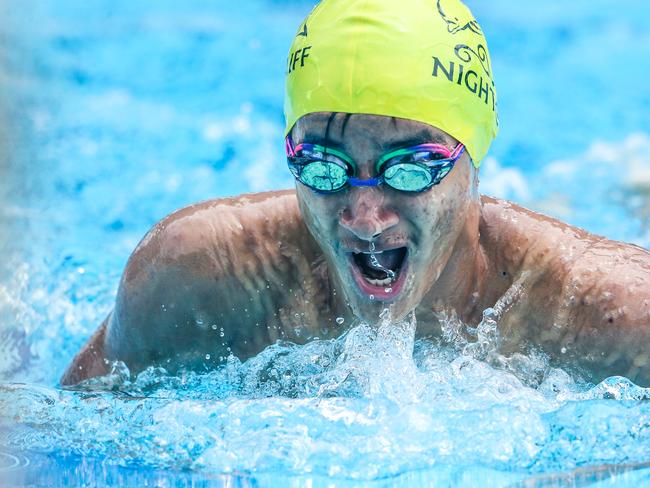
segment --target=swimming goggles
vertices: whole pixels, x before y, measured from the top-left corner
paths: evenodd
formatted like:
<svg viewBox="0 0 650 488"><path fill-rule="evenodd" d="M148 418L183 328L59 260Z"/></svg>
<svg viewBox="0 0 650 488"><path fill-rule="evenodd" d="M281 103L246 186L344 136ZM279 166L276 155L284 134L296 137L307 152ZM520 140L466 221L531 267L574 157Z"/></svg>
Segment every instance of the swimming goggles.
<svg viewBox="0 0 650 488"><path fill-rule="evenodd" d="M464 145L459 143L452 151L440 144L428 143L389 152L378 160L376 167L376 177L368 179L355 178L355 166L353 160L343 152L316 144L302 143L294 147L289 135L285 140L285 146L289 169L297 180L318 193L334 193L343 189L346 185L375 187L384 183L394 189L406 192L422 192L439 183L451 170L464 151Z"/></svg>

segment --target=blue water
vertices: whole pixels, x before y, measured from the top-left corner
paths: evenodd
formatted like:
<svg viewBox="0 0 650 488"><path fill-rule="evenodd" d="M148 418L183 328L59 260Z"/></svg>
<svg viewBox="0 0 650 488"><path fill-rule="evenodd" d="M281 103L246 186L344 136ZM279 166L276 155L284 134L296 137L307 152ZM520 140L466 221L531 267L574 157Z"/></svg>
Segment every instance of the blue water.
<svg viewBox="0 0 650 488"><path fill-rule="evenodd" d="M494 331L484 328L481 348L452 339L459 324L449 323L445 340L412 342L412 326L358 328L339 341L316 340L304 346L278 343L244 364L232 357L224 367L209 374L172 377L153 369L134 377L121 368L89 392L65 391L56 386L63 369L112 307L120 274L132 249L152 224L174 209L203 199L292 186L282 152L282 103L284 59L296 27L312 6L309 2L272 0L222 1L93 2L6 0L0 4L0 288L0 480L12 485L58 485L74 481L88 484L204 486L234 482L253 485L303 484L476 485L504 486L561 472L595 486L639 486L650 481L647 469L624 472L626 466L650 461L650 414L647 391L616 377L594 386L552 367L538 351L505 360L494 351ZM600 234L650 247L650 8L645 0L618 2L591 0L528 3L468 1L488 36L499 94L501 132L481 170L482 192L514 200ZM589 472L590 466L620 465L610 478Z"/></svg>

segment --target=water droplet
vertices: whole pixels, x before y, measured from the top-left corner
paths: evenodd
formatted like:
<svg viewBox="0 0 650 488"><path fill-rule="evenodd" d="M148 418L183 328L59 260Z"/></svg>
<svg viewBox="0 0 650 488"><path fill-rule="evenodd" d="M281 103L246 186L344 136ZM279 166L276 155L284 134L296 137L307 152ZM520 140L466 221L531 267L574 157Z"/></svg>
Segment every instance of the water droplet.
<svg viewBox="0 0 650 488"><path fill-rule="evenodd" d="M390 293L392 292L392 288L390 287L388 287L384 289L385 293Z"/></svg>
<svg viewBox="0 0 650 488"><path fill-rule="evenodd" d="M495 319L497 314L494 308L488 307L490 308L486 308L483 312L483 318L486 319Z"/></svg>
<svg viewBox="0 0 650 488"><path fill-rule="evenodd" d="M337 317L336 319L336 323L340 325L344 323L345 319L342 317Z"/></svg>
<svg viewBox="0 0 650 488"><path fill-rule="evenodd" d="M566 347L562 347L560 352L563 354L565 354L567 351Z"/></svg>
<svg viewBox="0 0 650 488"><path fill-rule="evenodd" d="M376 248L374 241L371 241L369 246L369 250L372 254L373 250L374 252Z"/></svg>
<svg viewBox="0 0 650 488"><path fill-rule="evenodd" d="M218 327L217 324L212 324L211 326L212 330L217 330Z"/></svg>
<svg viewBox="0 0 650 488"><path fill-rule="evenodd" d="M391 282L394 281L395 277L395 272L392 270L384 267L379 261L376 255L371 251L370 259L371 263L371 264L374 268L382 270L391 281Z"/></svg>
<svg viewBox="0 0 650 488"><path fill-rule="evenodd" d="M375 299L374 295L370 294L372 295L369 296L370 300L374 300Z"/></svg>
<svg viewBox="0 0 650 488"><path fill-rule="evenodd" d="M206 354L205 357L206 360L208 360L212 357L211 356L210 354Z"/></svg>

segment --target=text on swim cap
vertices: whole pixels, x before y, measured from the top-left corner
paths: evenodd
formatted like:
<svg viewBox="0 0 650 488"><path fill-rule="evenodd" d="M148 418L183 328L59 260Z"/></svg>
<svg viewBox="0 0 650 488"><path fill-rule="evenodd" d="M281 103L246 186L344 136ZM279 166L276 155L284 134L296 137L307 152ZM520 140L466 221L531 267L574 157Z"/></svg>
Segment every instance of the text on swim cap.
<svg viewBox="0 0 650 488"><path fill-rule="evenodd" d="M308 53L312 46L306 46L290 53L288 60L288 69L287 73L290 73L296 69L298 61L300 61L299 67L304 67L306 58L310 55Z"/></svg>
<svg viewBox="0 0 650 488"><path fill-rule="evenodd" d="M489 107L491 102L492 111L496 111L496 100L494 88L494 83L490 80L486 80L474 70L465 68L465 65L451 61L446 66L438 57L433 56L434 62L432 76L438 78L440 72L451 82L464 87L484 101Z"/></svg>

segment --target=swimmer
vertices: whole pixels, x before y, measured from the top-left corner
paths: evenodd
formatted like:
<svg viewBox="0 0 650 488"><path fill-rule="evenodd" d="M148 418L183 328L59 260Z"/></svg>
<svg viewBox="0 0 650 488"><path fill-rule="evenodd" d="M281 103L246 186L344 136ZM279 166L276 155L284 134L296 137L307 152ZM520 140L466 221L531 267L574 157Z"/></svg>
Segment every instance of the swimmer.
<svg viewBox="0 0 650 488"><path fill-rule="evenodd" d="M457 0L323 0L299 27L288 57L285 105L287 162L296 180L296 189L213 200L181 209L156 224L135 249L122 276L114 308L60 380L64 386L109 373L111 362L122 361L135 373L153 365L169 370L214 368L232 354L244 360L280 339L302 344L313 338L336 338L358 320L374 323L386 307L397 321L415 312L419 336L439 337L443 321L453 317L471 328L479 324L484 310L501 303L497 314L502 353L508 355L532 346L542 349L556 365L579 371L593 381L621 374L640 384L650 385L650 252L633 245L608 240L505 201L479 195L479 166L498 130L496 89L484 34L469 10Z"/></svg>

